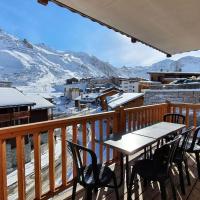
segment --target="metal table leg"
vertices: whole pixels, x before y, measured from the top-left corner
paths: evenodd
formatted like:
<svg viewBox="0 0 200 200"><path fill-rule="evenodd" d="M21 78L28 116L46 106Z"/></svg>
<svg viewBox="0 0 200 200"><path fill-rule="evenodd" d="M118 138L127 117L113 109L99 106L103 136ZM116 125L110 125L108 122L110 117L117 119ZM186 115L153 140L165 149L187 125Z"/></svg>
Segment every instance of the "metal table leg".
<svg viewBox="0 0 200 200"><path fill-rule="evenodd" d="M126 157L126 184L127 190L128 192L129 184L129 159L127 158L129 158L127 154Z"/></svg>

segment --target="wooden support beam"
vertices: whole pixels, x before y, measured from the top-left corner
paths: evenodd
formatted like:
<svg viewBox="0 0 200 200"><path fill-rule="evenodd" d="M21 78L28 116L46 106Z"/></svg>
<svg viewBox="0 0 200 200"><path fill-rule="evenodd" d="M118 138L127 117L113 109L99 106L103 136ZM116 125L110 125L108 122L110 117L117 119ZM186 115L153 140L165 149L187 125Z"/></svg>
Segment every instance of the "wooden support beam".
<svg viewBox="0 0 200 200"><path fill-rule="evenodd" d="M7 200L7 176L6 159L6 141L4 140L0 140L0 156L1 160L0 169L0 191L1 195L0 196L0 200Z"/></svg>
<svg viewBox="0 0 200 200"><path fill-rule="evenodd" d="M38 0L38 4L39 3L43 5L47 5L48 4L48 0Z"/></svg>

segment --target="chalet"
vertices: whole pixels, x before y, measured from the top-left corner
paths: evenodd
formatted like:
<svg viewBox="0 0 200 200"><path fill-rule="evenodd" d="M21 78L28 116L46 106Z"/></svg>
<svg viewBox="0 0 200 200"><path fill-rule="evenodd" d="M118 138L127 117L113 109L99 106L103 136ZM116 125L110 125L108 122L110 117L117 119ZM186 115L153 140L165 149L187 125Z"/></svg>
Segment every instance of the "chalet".
<svg viewBox="0 0 200 200"><path fill-rule="evenodd" d="M44 121L48 120L53 119L53 110L54 104L53 104L44 98L38 95L33 95L28 94L27 97L32 100L35 104L36 105L32 106L30 113L31 116L30 121L31 123L36 122Z"/></svg>
<svg viewBox="0 0 200 200"><path fill-rule="evenodd" d="M104 90L102 94L99 95L100 102L102 109L103 110L107 110L107 99L106 101L107 97L112 96L120 92L120 90L115 88L109 88L111 89Z"/></svg>
<svg viewBox="0 0 200 200"><path fill-rule="evenodd" d="M107 98L107 103L108 109L114 110L120 107L121 106L126 107L124 108L137 107L142 106L144 102L144 94L142 93L123 93L121 92Z"/></svg>
<svg viewBox="0 0 200 200"><path fill-rule="evenodd" d="M73 77L74 78L67 79L66 82L67 86L69 84L78 83L79 81L77 78Z"/></svg>
<svg viewBox="0 0 200 200"><path fill-rule="evenodd" d="M120 88L125 92L139 92L139 81L143 79L139 78L122 78L120 79L119 80L120 84Z"/></svg>
<svg viewBox="0 0 200 200"><path fill-rule="evenodd" d="M35 105L34 101L31 100L21 92L14 88L0 87L0 96L1 94L0 103L0 127L3 127L15 125L29 123L30 121L30 111L32 106Z"/></svg>
<svg viewBox="0 0 200 200"><path fill-rule="evenodd" d="M75 107L80 107L81 104L93 105L97 105L99 102L99 95L101 94L97 93L90 93L88 94L82 94L78 97L75 99Z"/></svg>
<svg viewBox="0 0 200 200"><path fill-rule="evenodd" d="M189 78L193 76L197 77L200 76L200 72L148 72L148 73L150 76L150 80L153 81L157 81L162 83L163 84L167 84L175 80L186 78Z"/></svg>
<svg viewBox="0 0 200 200"><path fill-rule="evenodd" d="M139 92L145 92L143 91L148 90L153 86L158 86L162 85L161 82L155 81L143 81L145 80L139 82Z"/></svg>

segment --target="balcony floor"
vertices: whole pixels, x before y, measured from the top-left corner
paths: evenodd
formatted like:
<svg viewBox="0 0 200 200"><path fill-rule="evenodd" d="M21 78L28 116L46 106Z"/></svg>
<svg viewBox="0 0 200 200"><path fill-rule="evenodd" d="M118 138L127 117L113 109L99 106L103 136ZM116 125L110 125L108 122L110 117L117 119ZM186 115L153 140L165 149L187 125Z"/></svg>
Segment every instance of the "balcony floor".
<svg viewBox="0 0 200 200"><path fill-rule="evenodd" d="M190 176L191 182L191 186L188 186L186 179L185 177L185 181L186 195L182 195L180 188L179 181L178 172L176 167L173 168L174 175L174 180L177 190L177 199L180 200L196 200L200 198L200 181L198 181L197 174L196 164L194 155L188 155L188 161ZM144 188L143 187L142 181L139 181L139 183L137 189L132 189L136 191L134 193L133 191L132 199L145 200L143 199L152 200L157 200L161 199L160 194L159 187L157 183L152 183L148 186ZM105 188L105 189L100 189L98 193L95 197L95 193L93 196L93 199L100 200L102 199L107 200L116 199L115 196L114 190ZM65 200L71 199L70 194L71 196L71 189L67 191L62 193L52 199L58 200L65 199L67 199ZM122 185L120 189L119 190L121 200L126 200L127 198L127 193L125 185ZM77 198L76 197L77 200L82 199L84 199L84 190L80 187L78 187ZM169 183L167 183L167 199L172 199L172 197L171 188ZM120 173L119 167L114 166L115 168L116 173L120 174L119 171Z"/></svg>

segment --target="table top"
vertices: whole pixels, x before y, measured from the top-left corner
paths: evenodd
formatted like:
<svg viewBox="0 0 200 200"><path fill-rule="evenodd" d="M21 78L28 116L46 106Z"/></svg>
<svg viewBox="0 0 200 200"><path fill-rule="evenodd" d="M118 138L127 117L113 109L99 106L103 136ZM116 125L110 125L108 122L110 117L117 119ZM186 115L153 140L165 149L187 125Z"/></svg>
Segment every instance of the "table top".
<svg viewBox="0 0 200 200"><path fill-rule="evenodd" d="M179 124L167 122L161 122L156 124L155 124L144 128L136 131L132 132L132 134L135 134L144 136L156 139L160 139L169 134L180 130L184 128L186 126L183 124Z"/></svg>
<svg viewBox="0 0 200 200"><path fill-rule="evenodd" d="M139 151L143 149L143 148L152 144L156 141L154 138L152 138L136 134L129 133L122 135L111 135L113 136L108 138L110 139L105 140L103 143L115 148L121 152L127 155L130 155Z"/></svg>

